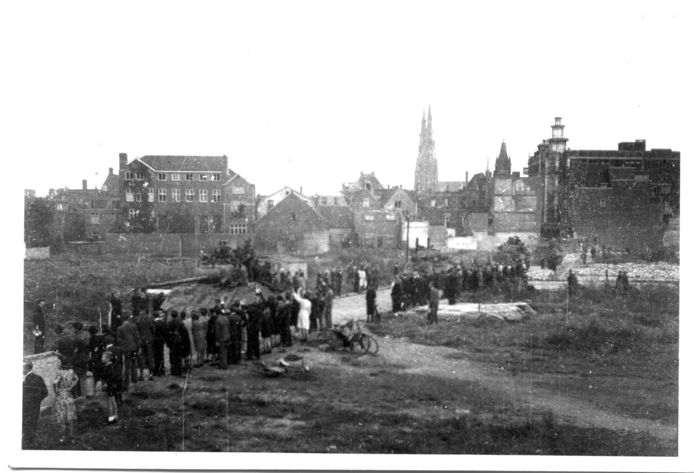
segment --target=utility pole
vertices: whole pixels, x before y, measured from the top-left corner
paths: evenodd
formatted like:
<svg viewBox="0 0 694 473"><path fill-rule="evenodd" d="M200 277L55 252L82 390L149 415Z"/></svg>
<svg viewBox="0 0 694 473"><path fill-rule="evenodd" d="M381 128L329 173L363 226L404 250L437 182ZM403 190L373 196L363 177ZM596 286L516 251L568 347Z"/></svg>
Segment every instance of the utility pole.
<svg viewBox="0 0 694 473"><path fill-rule="evenodd" d="M407 264L409 260L409 239L410 219L409 214L407 214L406 217L406 253L405 264Z"/></svg>

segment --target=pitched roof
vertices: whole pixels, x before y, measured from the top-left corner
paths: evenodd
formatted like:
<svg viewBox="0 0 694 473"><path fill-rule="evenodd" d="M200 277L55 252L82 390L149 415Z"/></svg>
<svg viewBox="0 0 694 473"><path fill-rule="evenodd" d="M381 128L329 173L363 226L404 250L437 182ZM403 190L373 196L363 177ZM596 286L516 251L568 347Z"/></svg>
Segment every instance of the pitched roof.
<svg viewBox="0 0 694 473"><path fill-rule="evenodd" d="M291 193L270 209L258 220L258 224L264 223L272 218L275 214L283 213L292 208L293 205L298 205L307 209L307 213L315 217L314 222L315 223L325 228L329 228L329 223L313 206L310 200L306 200L305 196L297 193Z"/></svg>
<svg viewBox="0 0 694 473"><path fill-rule="evenodd" d="M101 189L111 194L117 194L119 189L119 175L114 173L110 173L106 178L103 184Z"/></svg>
<svg viewBox="0 0 694 473"><path fill-rule="evenodd" d="M183 156L161 155L147 155L138 159L155 171L186 171L209 172L226 172L227 156Z"/></svg>
<svg viewBox="0 0 694 473"><path fill-rule="evenodd" d="M381 205L385 205L391 198L396 192L400 191L404 193L414 202L416 199L416 194L412 191L402 189L398 187L393 187L395 188L383 189L377 190L376 193L379 199Z"/></svg>

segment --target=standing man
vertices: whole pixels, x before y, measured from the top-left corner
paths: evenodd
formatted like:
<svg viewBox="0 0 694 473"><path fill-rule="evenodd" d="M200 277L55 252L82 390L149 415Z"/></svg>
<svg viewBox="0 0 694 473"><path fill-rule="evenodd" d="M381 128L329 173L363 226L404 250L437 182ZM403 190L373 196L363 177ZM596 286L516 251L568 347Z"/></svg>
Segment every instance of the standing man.
<svg viewBox="0 0 694 473"><path fill-rule="evenodd" d="M155 327L153 318L148 311L142 311L139 316L136 323L140 337L140 347L141 351L140 364L140 374L139 379L144 380L144 369L147 368L149 377L149 381L153 379L154 371L154 337Z"/></svg>
<svg viewBox="0 0 694 473"><path fill-rule="evenodd" d="M230 327L229 357L230 363L235 365L240 363L241 359L242 335L244 322L238 298L236 299L232 305L230 314L228 316Z"/></svg>
<svg viewBox="0 0 694 473"><path fill-rule="evenodd" d="M325 307L324 313L325 327L332 328L333 324L332 319L332 310L334 295L333 289L329 285L324 297Z"/></svg>
<svg viewBox="0 0 694 473"><path fill-rule="evenodd" d="M117 291L113 291L109 296L107 300L110 305L111 313L111 330L114 331L123 324L122 315L122 306L119 293Z"/></svg>
<svg viewBox="0 0 694 473"><path fill-rule="evenodd" d="M577 277L576 276L570 268L567 279L568 287L568 292L570 297L574 296L577 293L578 285Z"/></svg>
<svg viewBox="0 0 694 473"><path fill-rule="evenodd" d="M137 383L138 354L140 346L140 335L133 315L130 315L124 323L117 329L117 337L118 343L123 352L124 364L123 391L127 391L130 381Z"/></svg>
<svg viewBox="0 0 694 473"><path fill-rule="evenodd" d="M231 331L230 320L228 316L229 311L225 308L217 317L215 324L216 324L215 329L216 344L217 344L220 361L219 367L224 370L227 369L228 362L229 348L231 341Z"/></svg>
<svg viewBox="0 0 694 473"><path fill-rule="evenodd" d="M429 284L429 308L430 310L429 315L430 319L429 322L433 324L438 324L438 318L437 314L439 305L439 291L434 284L432 280Z"/></svg>
<svg viewBox="0 0 694 473"><path fill-rule="evenodd" d="M366 294L366 302L367 322L375 322L376 312L376 292L375 288L373 284L372 284L367 287Z"/></svg>
<svg viewBox="0 0 694 473"><path fill-rule="evenodd" d="M167 338L167 327L164 312L160 310L155 312L156 316L154 320L154 329L152 346L153 348L153 376L162 376L165 374L164 353L164 348Z"/></svg>
<svg viewBox="0 0 694 473"><path fill-rule="evenodd" d="M182 362L185 340L188 336L185 327L178 317L177 311L172 310L170 314L170 318L167 324L167 344L169 348L170 360L170 365L171 375L182 377Z"/></svg>
<svg viewBox="0 0 694 473"><path fill-rule="evenodd" d="M34 332L34 342L35 340L34 351L35 354L44 352L46 323L44 310L46 304L44 299L39 299L36 304L33 315Z"/></svg>
<svg viewBox="0 0 694 473"><path fill-rule="evenodd" d="M401 310L402 288L400 280L400 277L396 275L394 279L393 284L391 289L392 311L394 315Z"/></svg>
<svg viewBox="0 0 694 473"><path fill-rule="evenodd" d="M33 373L33 364L29 361L25 361L23 368L24 377L23 384L22 437L22 449L33 448L38 427L38 423L40 412L40 405L42 401L49 394L42 376Z"/></svg>

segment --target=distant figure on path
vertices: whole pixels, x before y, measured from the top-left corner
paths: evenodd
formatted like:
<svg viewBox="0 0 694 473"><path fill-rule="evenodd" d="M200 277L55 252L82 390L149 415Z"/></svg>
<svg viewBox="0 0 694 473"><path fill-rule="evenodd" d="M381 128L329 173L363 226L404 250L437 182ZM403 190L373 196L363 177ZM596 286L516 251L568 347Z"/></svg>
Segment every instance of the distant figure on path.
<svg viewBox="0 0 694 473"><path fill-rule="evenodd" d="M438 316L437 316L439 304L439 291L436 287L433 282L429 282L429 322L433 324L438 324Z"/></svg>
<svg viewBox="0 0 694 473"><path fill-rule="evenodd" d="M578 283L576 275L574 274L572 270L569 270L569 273L567 278L568 288L568 292L570 297L574 296L577 292L578 287Z"/></svg>

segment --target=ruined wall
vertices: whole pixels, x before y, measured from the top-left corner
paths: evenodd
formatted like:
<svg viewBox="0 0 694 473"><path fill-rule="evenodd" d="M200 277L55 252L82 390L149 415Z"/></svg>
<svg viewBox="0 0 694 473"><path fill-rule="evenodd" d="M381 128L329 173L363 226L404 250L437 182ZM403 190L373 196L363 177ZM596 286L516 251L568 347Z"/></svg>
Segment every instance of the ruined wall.
<svg viewBox="0 0 694 473"><path fill-rule="evenodd" d="M647 246L653 248L662 245L665 227L662 221L662 205L651 200L650 187L645 183L633 183L601 188L579 188L574 191L573 208L574 231L577 238L597 239L599 244L621 249L642 249Z"/></svg>
<svg viewBox="0 0 694 473"><path fill-rule="evenodd" d="M492 229L495 233L518 232L539 232L538 203L538 198L541 194L538 180L529 178L511 177L495 177L493 183L492 220Z"/></svg>

